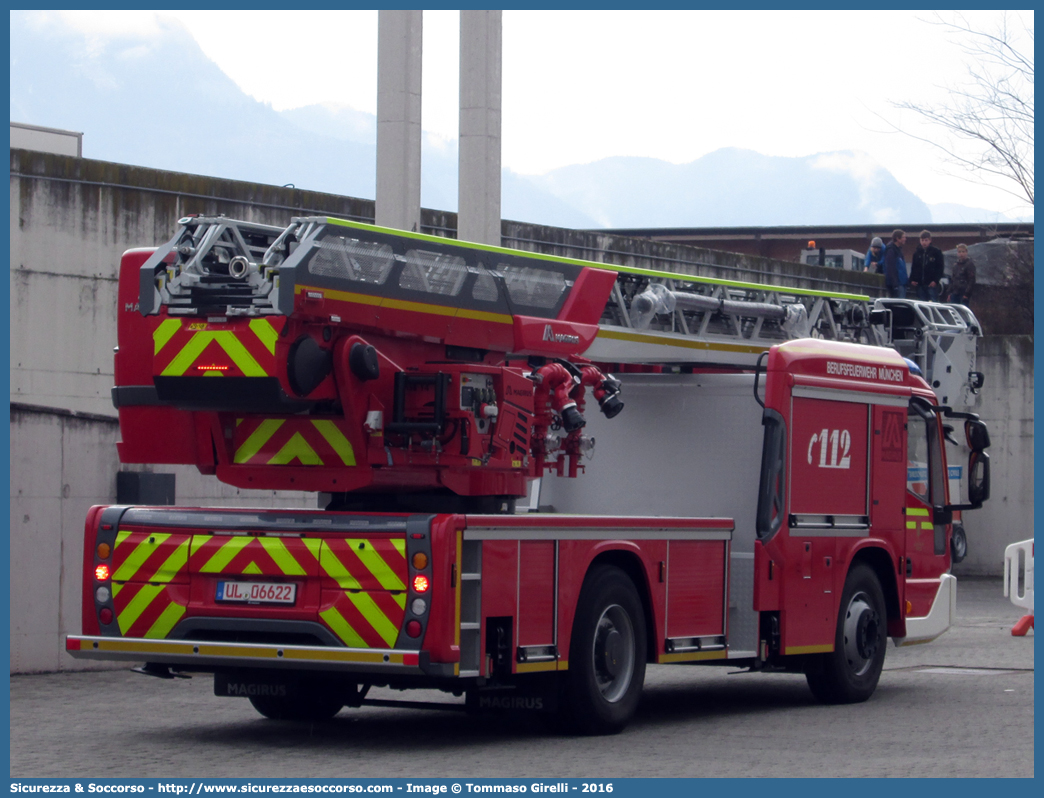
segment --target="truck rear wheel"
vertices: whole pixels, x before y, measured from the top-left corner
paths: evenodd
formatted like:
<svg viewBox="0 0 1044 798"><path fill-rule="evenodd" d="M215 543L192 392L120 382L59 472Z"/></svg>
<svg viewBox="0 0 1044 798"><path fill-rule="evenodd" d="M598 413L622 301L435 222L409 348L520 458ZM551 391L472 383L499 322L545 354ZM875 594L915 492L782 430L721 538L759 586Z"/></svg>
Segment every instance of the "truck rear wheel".
<svg viewBox="0 0 1044 798"><path fill-rule="evenodd" d="M856 564L846 578L839 611L833 652L812 657L805 668L807 682L814 696L823 703L840 704L867 701L876 689L884 665L887 637L887 619L883 594L878 577L868 565Z"/></svg>
<svg viewBox="0 0 1044 798"><path fill-rule="evenodd" d="M636 710L644 681L646 662L646 630L641 601L632 582L621 569L611 566L599 566L588 574L583 583L573 626L562 718L568 729L586 734L612 734L622 730Z"/></svg>
<svg viewBox="0 0 1044 798"><path fill-rule="evenodd" d="M335 693L320 686L301 684L297 690L288 695L279 696L267 695L249 697L251 704L264 717L275 720L312 721L322 721L331 719L342 709L343 703Z"/></svg>

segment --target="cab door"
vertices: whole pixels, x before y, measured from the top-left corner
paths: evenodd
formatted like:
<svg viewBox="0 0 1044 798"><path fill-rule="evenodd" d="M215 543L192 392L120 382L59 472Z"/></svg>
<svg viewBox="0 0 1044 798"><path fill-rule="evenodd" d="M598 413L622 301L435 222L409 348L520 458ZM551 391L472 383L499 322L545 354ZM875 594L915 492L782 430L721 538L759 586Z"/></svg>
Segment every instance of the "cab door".
<svg viewBox="0 0 1044 798"><path fill-rule="evenodd" d="M949 569L946 518L936 518L936 509L947 505L945 471L938 417L929 405L921 400L916 399L911 402L907 415L907 475L904 513L905 525L904 550L905 596L911 617L923 617L927 615L939 585L939 577Z"/></svg>
<svg viewBox="0 0 1044 798"><path fill-rule="evenodd" d="M837 607L843 575L837 579L839 547L845 548L849 538L868 536L868 452L869 402L852 401L851 394L819 389L794 388L790 461L791 482L782 605L782 641L785 655L833 651Z"/></svg>

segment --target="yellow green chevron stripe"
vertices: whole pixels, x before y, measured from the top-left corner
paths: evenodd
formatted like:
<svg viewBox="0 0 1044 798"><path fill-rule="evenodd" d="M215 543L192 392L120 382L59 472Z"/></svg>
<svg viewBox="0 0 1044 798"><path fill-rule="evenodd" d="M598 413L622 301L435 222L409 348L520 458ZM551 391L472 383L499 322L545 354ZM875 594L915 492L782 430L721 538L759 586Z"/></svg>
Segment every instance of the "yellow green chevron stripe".
<svg viewBox="0 0 1044 798"><path fill-rule="evenodd" d="M382 588L389 590L405 590L405 585L399 578L393 570L373 547L371 541L365 540L366 547L355 552L358 558L377 579ZM405 541L401 542L405 545Z"/></svg>
<svg viewBox="0 0 1044 798"><path fill-rule="evenodd" d="M313 420L312 423L346 466L356 466L353 447L338 427L331 420Z"/></svg>
<svg viewBox="0 0 1044 798"><path fill-rule="evenodd" d="M388 647L392 647L398 634L398 630L379 608L368 593L364 591L348 593L348 598L378 634Z"/></svg>
<svg viewBox="0 0 1044 798"><path fill-rule="evenodd" d="M291 555L283 541L277 538L262 537L257 540L284 574L294 576L306 576L308 571ZM304 539L303 542L311 555L318 557L318 552L321 542L317 539Z"/></svg>
<svg viewBox="0 0 1044 798"><path fill-rule="evenodd" d="M121 633L125 635L141 615L164 589L162 585L145 585L140 588L135 596L117 616L117 620ZM120 592L115 584L113 586L114 597Z"/></svg>
<svg viewBox="0 0 1044 798"><path fill-rule="evenodd" d="M271 354L275 354L275 348L278 338L278 334L268 320L264 319L254 319L249 322L249 327L259 339L266 347Z"/></svg>
<svg viewBox="0 0 1044 798"><path fill-rule="evenodd" d="M234 463L243 463L247 462L256 455L264 445L284 423L284 419L266 419L251 434L236 451L234 457Z"/></svg>
<svg viewBox="0 0 1044 798"><path fill-rule="evenodd" d="M234 536L229 538L228 542L222 545L220 549L199 569L200 573L220 573L226 568L233 558L256 538L245 536ZM195 536L194 542L197 547L209 540L211 536Z"/></svg>
<svg viewBox="0 0 1044 798"><path fill-rule="evenodd" d="M168 319L162 322L157 327L153 334L154 342L154 355L159 353L162 349L181 328L181 322L176 319Z"/></svg>
<svg viewBox="0 0 1044 798"><path fill-rule="evenodd" d="M365 640L353 629L335 607L332 607L327 610L318 613L322 619L338 637L349 647L369 647Z"/></svg>
<svg viewBox="0 0 1044 798"><path fill-rule="evenodd" d="M182 349L161 372L161 376L183 376L211 342L216 342L231 359L244 375L250 377L267 376L267 372L263 369L231 330L220 330L216 331L202 331L195 333Z"/></svg>
<svg viewBox="0 0 1044 798"><path fill-rule="evenodd" d="M170 632L185 613L186 607L171 601L160 616L144 635L146 638L165 639Z"/></svg>
<svg viewBox="0 0 1044 798"><path fill-rule="evenodd" d="M142 575L139 573L150 556L154 554L158 546L170 539L170 533L152 533L146 538L141 539L112 575L113 581L128 581L138 577L140 581L161 582L170 582L188 563L189 539L185 538L154 572ZM131 545L127 539L133 534L125 529L117 532L116 548Z"/></svg>
<svg viewBox="0 0 1044 798"><path fill-rule="evenodd" d="M304 465L323 465L323 461L315 450L309 445L300 432L295 432L285 444L266 462L270 465L287 465L296 458Z"/></svg>

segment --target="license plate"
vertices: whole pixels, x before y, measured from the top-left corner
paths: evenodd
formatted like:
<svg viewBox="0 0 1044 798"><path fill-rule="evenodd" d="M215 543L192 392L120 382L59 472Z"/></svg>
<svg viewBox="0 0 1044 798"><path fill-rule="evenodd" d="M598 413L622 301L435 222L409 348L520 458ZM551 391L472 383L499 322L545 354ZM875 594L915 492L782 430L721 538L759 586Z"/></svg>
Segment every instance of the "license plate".
<svg viewBox="0 0 1044 798"><path fill-rule="evenodd" d="M294 604L296 595L297 583L238 582L226 581L217 583L216 602L235 602L281 604Z"/></svg>

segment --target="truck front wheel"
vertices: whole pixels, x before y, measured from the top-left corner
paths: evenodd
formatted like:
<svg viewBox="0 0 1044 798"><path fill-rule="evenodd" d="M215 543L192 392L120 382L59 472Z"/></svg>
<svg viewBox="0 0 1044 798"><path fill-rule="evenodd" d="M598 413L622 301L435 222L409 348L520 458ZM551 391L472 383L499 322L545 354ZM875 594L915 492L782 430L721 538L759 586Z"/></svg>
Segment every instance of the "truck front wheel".
<svg viewBox="0 0 1044 798"><path fill-rule="evenodd" d="M646 661L646 630L641 601L633 584L624 572L613 566L600 566L589 573L582 586L572 632L563 718L568 728L586 734L610 734L621 731L636 711L644 680Z"/></svg>
<svg viewBox="0 0 1044 798"><path fill-rule="evenodd" d="M884 665L887 637L887 619L882 588L874 571L866 564L856 564L847 576L840 604L833 652L811 657L805 667L807 682L814 696L821 702L835 704L863 702L870 698L877 686Z"/></svg>
<svg viewBox="0 0 1044 798"><path fill-rule="evenodd" d="M968 544L965 530L962 523L953 523L951 538L951 559L954 564L962 562L966 557L968 550Z"/></svg>

